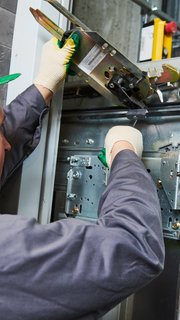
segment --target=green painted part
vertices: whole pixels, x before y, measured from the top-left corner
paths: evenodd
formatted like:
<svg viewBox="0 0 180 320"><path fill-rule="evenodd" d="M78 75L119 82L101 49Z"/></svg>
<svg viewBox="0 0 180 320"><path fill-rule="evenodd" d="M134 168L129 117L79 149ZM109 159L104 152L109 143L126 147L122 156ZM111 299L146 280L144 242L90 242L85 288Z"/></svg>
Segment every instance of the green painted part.
<svg viewBox="0 0 180 320"><path fill-rule="evenodd" d="M70 68L71 63L73 55L74 55L79 46L80 40L80 36L76 31L74 32L70 35L68 39L71 38L73 39L75 46L75 51L72 56L68 63L66 65L66 70L68 74L74 76L76 73L72 70ZM62 48L64 44L64 41L62 41L58 39L57 44L59 48Z"/></svg>
<svg viewBox="0 0 180 320"><path fill-rule="evenodd" d="M75 75L75 72L71 70L70 69L71 62L73 57L77 50L79 46L80 40L80 35L78 33L74 32L70 35L69 39L70 38L73 39L75 46L75 51L72 56L68 63L66 65L66 70L69 75Z"/></svg>
<svg viewBox="0 0 180 320"><path fill-rule="evenodd" d="M57 42L58 47L61 48L62 48L63 44L63 41L62 41L58 39Z"/></svg>
<svg viewBox="0 0 180 320"><path fill-rule="evenodd" d="M106 161L106 150L107 149L103 148L102 149L98 155L98 158L104 166L108 168L108 165Z"/></svg>
<svg viewBox="0 0 180 320"><path fill-rule="evenodd" d="M14 80L20 76L22 74L18 73L14 73L16 74L7 75L0 78L0 85L2 85Z"/></svg>

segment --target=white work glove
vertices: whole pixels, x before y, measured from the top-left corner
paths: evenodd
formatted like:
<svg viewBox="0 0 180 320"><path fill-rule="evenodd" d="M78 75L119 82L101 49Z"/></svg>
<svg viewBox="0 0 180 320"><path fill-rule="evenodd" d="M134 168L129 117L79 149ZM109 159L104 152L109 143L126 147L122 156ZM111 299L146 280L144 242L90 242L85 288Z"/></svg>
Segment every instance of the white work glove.
<svg viewBox="0 0 180 320"><path fill-rule="evenodd" d="M67 70L73 54L74 54L78 46L79 42L79 38L78 34L73 33L67 40L62 48L58 48L57 39L53 38L44 44L42 52L39 70L38 74L34 81L34 84L41 85L55 93L60 85L62 84L65 78Z"/></svg>
<svg viewBox="0 0 180 320"><path fill-rule="evenodd" d="M143 142L142 135L140 131L132 127L128 126L113 126L108 132L105 138L105 142L104 147L106 151L106 161L109 168L110 168L111 164L111 152L113 147L116 142L121 141L126 141L132 145L134 149L136 154L140 157L142 156L143 146Z"/></svg>

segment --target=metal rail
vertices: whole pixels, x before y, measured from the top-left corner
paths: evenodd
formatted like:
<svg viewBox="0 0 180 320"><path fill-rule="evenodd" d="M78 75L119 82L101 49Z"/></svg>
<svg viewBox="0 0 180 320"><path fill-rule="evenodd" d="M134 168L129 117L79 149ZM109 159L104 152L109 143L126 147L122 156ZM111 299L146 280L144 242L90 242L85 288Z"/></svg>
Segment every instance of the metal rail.
<svg viewBox="0 0 180 320"><path fill-rule="evenodd" d="M54 7L68 19L76 26L81 28L85 31L91 31L91 29L90 29L82 22L71 13L57 1L55 0L44 0L49 3Z"/></svg>
<svg viewBox="0 0 180 320"><path fill-rule="evenodd" d="M134 121L133 117L131 115L130 111L134 111L134 114L139 111L139 109L129 110L119 109L112 107L108 107L106 108L102 108L87 110L83 110L83 114L81 109L75 109L63 110L62 115L62 119L73 117L71 116L77 117L80 119L87 119L85 118L92 119L106 119L127 118ZM171 103L167 104L164 104L164 106L159 106L148 108L143 120L153 117L168 117L172 118L176 117L178 120L180 117L180 105L177 103ZM140 117L136 120L141 120L142 118Z"/></svg>
<svg viewBox="0 0 180 320"><path fill-rule="evenodd" d="M180 23L179 23L172 18L172 17L160 10L155 7L154 8L149 4L145 1L143 0L130 0L143 8L148 11L148 13L156 16L164 20L169 22L171 21L175 21L177 25L177 27L180 31Z"/></svg>

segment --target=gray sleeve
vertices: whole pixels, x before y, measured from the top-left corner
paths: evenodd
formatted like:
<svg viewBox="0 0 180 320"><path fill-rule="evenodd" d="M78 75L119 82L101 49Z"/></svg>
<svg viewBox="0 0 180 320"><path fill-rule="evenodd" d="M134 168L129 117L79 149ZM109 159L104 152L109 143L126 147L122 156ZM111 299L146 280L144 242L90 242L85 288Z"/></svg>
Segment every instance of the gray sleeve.
<svg viewBox="0 0 180 320"><path fill-rule="evenodd" d="M44 320L70 319L74 320L78 319L91 320L96 319L125 298L147 284L160 274L163 268L164 258L164 250L160 212L156 189L149 175L141 162L132 151L125 150L119 153L114 160L107 189L102 196L99 208L100 212L97 224L93 224L75 219L66 219L46 225L38 225L34 219L27 220L19 216L2 215L0 223L0 294L1 298L0 305L0 315L7 320L29 320L33 319Z"/></svg>
<svg viewBox="0 0 180 320"><path fill-rule="evenodd" d="M5 162L2 178L2 184L23 161L36 147L40 139L41 120L43 116L47 109L45 102L42 96L35 86L32 85L22 93L15 98L11 103L4 108L5 114L5 119L3 127L4 133L5 136L11 145L12 148L11 151L6 153Z"/></svg>

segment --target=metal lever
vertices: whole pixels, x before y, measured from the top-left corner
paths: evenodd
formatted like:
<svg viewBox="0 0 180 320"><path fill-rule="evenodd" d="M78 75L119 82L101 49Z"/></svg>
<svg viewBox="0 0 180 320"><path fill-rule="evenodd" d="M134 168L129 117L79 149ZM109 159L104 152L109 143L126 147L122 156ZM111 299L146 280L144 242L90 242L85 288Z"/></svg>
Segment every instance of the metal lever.
<svg viewBox="0 0 180 320"><path fill-rule="evenodd" d="M45 0L58 10L74 24L79 27L76 31L81 38L80 49L77 54L73 57L72 66L72 70L74 71L87 82L97 91L111 101L115 106L120 104L132 108L136 107L141 108L145 108L145 99L154 93L155 91L151 85L147 76L142 71L119 52L110 44L105 41L101 36L91 30L72 14L61 5L58 1L52 0ZM30 8L30 10L36 20L48 31L59 40L63 41L62 37L66 37L66 33L38 9L34 9ZM116 73L118 77L118 79L122 77L127 84L125 91L123 87L115 78ZM112 89L111 85L115 85L116 90Z"/></svg>
<svg viewBox="0 0 180 320"><path fill-rule="evenodd" d="M38 23L41 25L49 32L58 39L61 40L63 36L64 32L64 30L58 26L44 14L39 10L37 9L33 9L31 6L29 9L32 14Z"/></svg>

